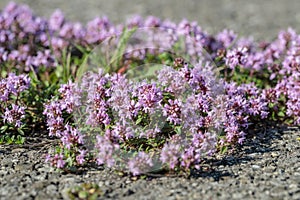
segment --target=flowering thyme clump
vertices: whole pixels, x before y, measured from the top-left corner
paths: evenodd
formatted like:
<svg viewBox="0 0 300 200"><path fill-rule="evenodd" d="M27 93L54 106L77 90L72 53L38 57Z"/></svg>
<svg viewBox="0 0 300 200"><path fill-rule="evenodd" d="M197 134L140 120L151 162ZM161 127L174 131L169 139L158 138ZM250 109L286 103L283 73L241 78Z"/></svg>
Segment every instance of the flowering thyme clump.
<svg viewBox="0 0 300 200"><path fill-rule="evenodd" d="M81 97L80 99L81 92L74 83L70 81L66 84L61 85L59 91L60 95L60 99L51 101L50 103L45 104L44 114L47 118L47 123L50 137L56 136L56 137L60 138L63 148L57 149L53 158L49 153L47 160L50 162L52 166L61 166L57 168L63 168L66 164L70 165L74 165L75 162L78 165L82 165L85 161L85 157L88 152L83 148L84 142L84 135L77 129L68 124L65 124L64 115L73 113L75 108L81 105Z"/></svg>
<svg viewBox="0 0 300 200"><path fill-rule="evenodd" d="M86 90L86 102L85 106L88 118L83 119L85 124L98 131L95 135L94 151L92 155L98 165L106 165L113 168L120 164L135 175L137 175L158 165L174 170L182 169L187 171L192 167L199 168L204 157L213 155L221 146L231 146L237 143L242 144L246 137L246 131L253 121L267 118L269 114L269 104L271 100L267 98L265 91L258 88L253 84L244 84L238 85L234 82L228 83L220 79L218 84L215 76L209 71L210 67L201 63L195 66L186 66L176 69L169 67L165 67L158 71L158 83L142 81L134 83L121 74L106 74L102 71L84 76L81 87L70 82L60 88L58 92L64 92L59 98L46 106L47 114L49 119L56 115L61 117L63 112L70 113L67 109L73 110L77 107L83 106L78 95ZM49 128L57 131L56 136L60 137L65 150L73 149L75 162L82 165L86 160L83 155L88 152L81 148L83 135L77 130L68 125L63 127L64 119L58 128ZM48 106L52 104L61 106L52 114L49 110ZM70 104L68 98L79 100ZM220 87L224 88L223 92Z"/></svg>
<svg viewBox="0 0 300 200"><path fill-rule="evenodd" d="M273 41L256 43L253 39L238 37L232 30L225 30L215 35L208 34L197 23L186 20L176 23L151 16L144 18L137 15L122 25L115 25L106 17L92 19L85 25L68 21L58 9L47 19L34 15L28 6L9 3L0 14L0 55L1 69L0 92L0 143L7 141L11 142L16 134L27 135L23 132L42 132L42 127L47 127L49 137L56 137L61 144L46 159L52 166L63 169L72 166L80 166L92 162L114 168L121 166L136 176L159 166L165 169L189 171L192 167L199 169L205 157L213 155L227 148L233 148L237 143L242 144L247 139L248 129L266 122L271 122L300 125L300 119L300 36L292 29L281 31ZM145 67L147 72L154 70L152 80L137 80L147 74L137 66L147 66L151 63L155 63L163 67L155 71L156 66ZM101 58L100 64L93 65L87 57L91 49L100 50L95 58ZM90 72L82 73L85 64L106 68L94 73ZM116 48L116 53L107 51ZM129 78L133 71L134 80ZM45 105L42 112L40 106Z"/></svg>
<svg viewBox="0 0 300 200"><path fill-rule="evenodd" d="M0 80L0 117L1 115L0 122L0 139L2 140L7 136L11 136L10 140L13 140L14 136L12 135L16 130L24 136L23 128L27 125L23 122L27 119L26 114L27 104L26 100L25 95L28 91L30 87L30 78L26 75L15 75L14 73L10 73L6 78Z"/></svg>

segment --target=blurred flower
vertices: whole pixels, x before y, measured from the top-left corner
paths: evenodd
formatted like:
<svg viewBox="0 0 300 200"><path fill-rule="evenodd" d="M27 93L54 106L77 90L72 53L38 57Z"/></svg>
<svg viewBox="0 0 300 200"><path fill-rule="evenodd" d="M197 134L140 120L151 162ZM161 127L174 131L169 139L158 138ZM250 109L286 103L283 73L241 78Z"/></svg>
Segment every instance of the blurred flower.
<svg viewBox="0 0 300 200"><path fill-rule="evenodd" d="M128 165L129 171L135 176L147 171L148 170L153 166L153 163L151 157L147 153L140 151L138 154L129 160Z"/></svg>

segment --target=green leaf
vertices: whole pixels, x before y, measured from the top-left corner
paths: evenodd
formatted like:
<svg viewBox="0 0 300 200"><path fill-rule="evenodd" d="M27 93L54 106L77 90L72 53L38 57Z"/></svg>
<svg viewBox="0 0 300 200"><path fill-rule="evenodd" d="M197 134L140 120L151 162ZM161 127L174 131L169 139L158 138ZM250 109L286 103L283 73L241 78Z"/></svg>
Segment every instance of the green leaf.
<svg viewBox="0 0 300 200"><path fill-rule="evenodd" d="M177 134L181 134L182 133L181 126L177 126L175 127L175 131Z"/></svg>
<svg viewBox="0 0 300 200"><path fill-rule="evenodd" d="M25 140L25 137L20 136L19 134L16 139L16 144L24 144Z"/></svg>
<svg viewBox="0 0 300 200"><path fill-rule="evenodd" d="M51 82L45 82L46 84L44 85L48 86L58 82L59 80L60 75L61 77L62 72L60 71L60 67L57 67L57 71L56 69L55 73L51 73L49 77L49 81Z"/></svg>
<svg viewBox="0 0 300 200"><path fill-rule="evenodd" d="M143 144L141 144L138 149L138 151L142 151L143 149Z"/></svg>
<svg viewBox="0 0 300 200"><path fill-rule="evenodd" d="M221 154L225 154L227 152L228 148L227 146L222 146L221 150Z"/></svg>
<svg viewBox="0 0 300 200"><path fill-rule="evenodd" d="M80 191L78 195L79 198L82 199L86 199L88 196L88 192L86 191Z"/></svg>
<svg viewBox="0 0 300 200"><path fill-rule="evenodd" d="M81 64L77 70L76 75L76 79L77 81L81 80L82 77L86 71L88 66L87 64L88 60L88 56L87 54L85 55L84 56L83 60Z"/></svg>
<svg viewBox="0 0 300 200"><path fill-rule="evenodd" d="M55 149L55 153L57 153L58 154L62 152L62 148L61 150L60 146L56 146Z"/></svg>
<svg viewBox="0 0 300 200"><path fill-rule="evenodd" d="M13 134L11 137L9 136L6 137L6 140L8 144L12 144L14 142L15 138L15 137Z"/></svg>
<svg viewBox="0 0 300 200"><path fill-rule="evenodd" d="M279 113L278 111L278 116L280 117L284 117L285 116L284 112L280 111Z"/></svg>
<svg viewBox="0 0 300 200"><path fill-rule="evenodd" d="M17 130L20 135L24 136L25 135L24 131L20 128L17 129Z"/></svg>
<svg viewBox="0 0 300 200"><path fill-rule="evenodd" d="M29 76L31 80L31 84L35 89L39 83L40 85L40 81L39 81L37 76L35 72L34 71L30 71L29 74Z"/></svg>
<svg viewBox="0 0 300 200"><path fill-rule="evenodd" d="M0 129L1 133L4 133L8 128L8 126L6 125L2 126Z"/></svg>
<svg viewBox="0 0 300 200"><path fill-rule="evenodd" d="M3 144L5 140L4 136L0 136L0 144Z"/></svg>
<svg viewBox="0 0 300 200"><path fill-rule="evenodd" d="M89 198L89 200L97 200L99 195L97 194L99 193L93 193Z"/></svg>
<svg viewBox="0 0 300 200"><path fill-rule="evenodd" d="M142 122L143 118L144 117L139 116L136 122L136 125L140 124Z"/></svg>
<svg viewBox="0 0 300 200"><path fill-rule="evenodd" d="M64 74L63 72L64 76L63 77L64 83L67 83L69 79L71 74L70 75L71 68L70 70L71 66L71 54L72 53L68 52L65 59L66 59L63 68Z"/></svg>
<svg viewBox="0 0 300 200"><path fill-rule="evenodd" d="M114 72L118 71L118 65L120 65L120 62L123 57L123 55L126 49L126 46L131 36L136 32L137 28L134 28L129 30L125 29L122 33L122 34L120 38L120 42L118 44L117 49L114 53L110 61L109 66L110 67L109 72Z"/></svg>

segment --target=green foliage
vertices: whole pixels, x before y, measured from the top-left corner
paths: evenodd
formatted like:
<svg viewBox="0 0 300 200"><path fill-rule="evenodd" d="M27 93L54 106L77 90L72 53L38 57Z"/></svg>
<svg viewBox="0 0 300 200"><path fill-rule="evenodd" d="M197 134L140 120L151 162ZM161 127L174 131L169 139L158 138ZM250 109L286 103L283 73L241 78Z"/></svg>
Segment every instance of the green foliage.
<svg viewBox="0 0 300 200"><path fill-rule="evenodd" d="M67 190L68 197L72 200L76 199L85 200L95 200L102 196L103 194L103 193L98 185L94 183L83 183L83 184L76 186Z"/></svg>
<svg viewBox="0 0 300 200"><path fill-rule="evenodd" d="M5 135L1 135L0 138L0 144L24 144L25 140L25 137L21 135L11 135L7 134Z"/></svg>

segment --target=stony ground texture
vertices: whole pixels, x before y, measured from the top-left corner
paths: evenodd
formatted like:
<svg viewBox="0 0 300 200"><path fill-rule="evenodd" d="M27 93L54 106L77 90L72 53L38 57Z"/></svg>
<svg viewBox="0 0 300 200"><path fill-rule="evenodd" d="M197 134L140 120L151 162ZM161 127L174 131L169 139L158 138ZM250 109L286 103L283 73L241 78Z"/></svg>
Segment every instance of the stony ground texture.
<svg viewBox="0 0 300 200"><path fill-rule="evenodd" d="M103 194L98 199L300 199L300 140L300 129L294 128L269 128L262 130L254 137L249 138L244 146L235 150L233 154L207 160L202 170L195 172L189 178L167 175L135 179L128 176L121 176L107 169L90 167L77 174L56 172L44 163L44 157L48 150L55 142L47 139L33 139L23 146L5 145L0 145L0 199L68 199L67 189L85 182L98 183ZM241 35L252 36L256 39L271 39L275 37L280 29L285 29L290 26L300 32L300 16L299 11L300 1L296 0L283 1L279 0L267 1L255 0L251 1L229 0L220 1L216 0L192 0L188 1L176 0L129 1L119 0L88 0L84 1L76 0L71 1L47 0L18 0L18 2L29 4L38 15L48 16L57 8L61 8L69 19L85 22L97 16L107 15L114 22L123 22L132 14L153 15L163 18L169 18L175 21L179 21L183 18L198 21L203 28L211 33L215 33L225 28L233 29ZM0 0L0 9L7 4L8 0Z"/></svg>
<svg viewBox="0 0 300 200"><path fill-rule="evenodd" d="M244 146L238 148L231 154L221 156L207 160L200 171L194 171L190 177L183 177L171 175L159 175L136 179L129 176L122 176L114 172L107 169L91 167L82 171L78 174L56 172L44 163L45 154L53 141L47 139L32 141L24 146L4 145L0 147L0 199L68 199L68 189L85 182L86 183L95 183L100 186L101 194L100 199L288 199L300 199L300 142L298 139L300 136L300 130L297 128L268 128L268 130L262 129L255 136L248 139Z"/></svg>

